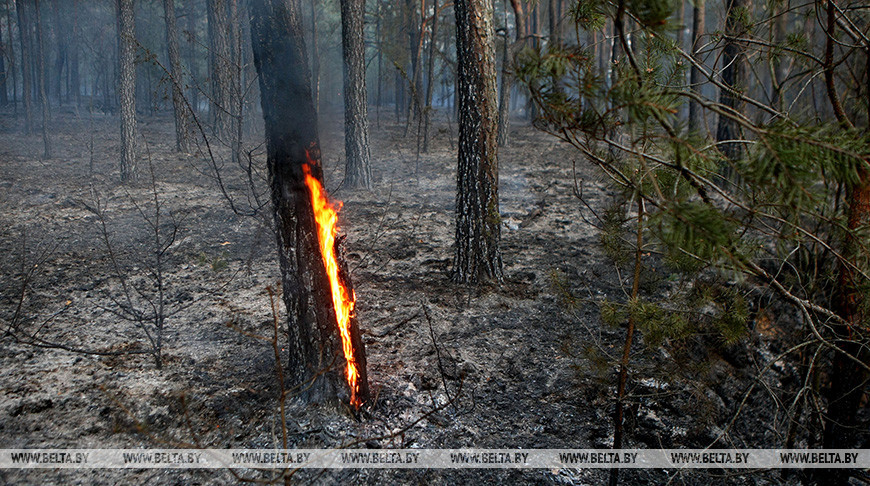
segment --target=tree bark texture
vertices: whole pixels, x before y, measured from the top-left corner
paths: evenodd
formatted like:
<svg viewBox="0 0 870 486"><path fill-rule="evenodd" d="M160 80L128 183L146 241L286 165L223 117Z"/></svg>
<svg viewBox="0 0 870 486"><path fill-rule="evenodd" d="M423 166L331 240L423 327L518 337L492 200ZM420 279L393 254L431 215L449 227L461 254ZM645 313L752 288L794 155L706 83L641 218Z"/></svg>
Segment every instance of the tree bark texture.
<svg viewBox="0 0 870 486"><path fill-rule="evenodd" d="M430 40L428 58L427 77L424 115L425 113L424 127L423 152L429 152L430 124L433 110L432 105L434 73L435 67L435 58L437 46L438 21L441 13L439 9L438 0L433 0L433 14L430 35Z"/></svg>
<svg viewBox="0 0 870 486"><path fill-rule="evenodd" d="M720 93L719 100L721 104L734 111L741 113L745 104L741 99L741 93L746 87L748 66L744 50L740 44L733 39L740 36L744 28L740 19L742 10L749 7L749 0L726 0L725 29L725 42L722 55L722 82L724 86ZM721 142L727 140L738 140L741 136L740 128L736 121L728 117L720 115L717 127L717 140ZM725 143L720 146L723 153L730 160L737 160L742 157L744 150L743 143Z"/></svg>
<svg viewBox="0 0 870 486"><path fill-rule="evenodd" d="M311 401L328 400L341 388L343 355L325 267L320 253L311 198L306 186L303 166L307 165L315 178L322 180L321 159L316 116L312 95L298 1L272 0L252 0L249 5L251 17L251 32L254 60L258 73L266 135L268 171L281 270L283 295L287 315L289 344L288 378L291 386L300 386L303 398ZM361 389L357 396L364 402L369 397L365 371L365 353L355 318L351 327L351 336L356 345L354 358L361 369ZM342 272L348 285L347 272Z"/></svg>
<svg viewBox="0 0 870 486"><path fill-rule="evenodd" d="M231 81L232 63L230 47L230 27L228 17L227 0L207 0L207 9L209 44L210 51L209 60L211 83L211 117L214 132L222 139L231 136Z"/></svg>
<svg viewBox="0 0 870 486"><path fill-rule="evenodd" d="M704 34L705 24L705 7L704 0L696 0L693 7L693 17L691 39L692 44L691 49L691 54L696 62L701 63L699 52L701 45L701 40ZM695 101L690 101L688 127L690 133L697 133L703 127L703 110L699 103ZM693 92L699 95L701 94L702 74L700 68L693 64L690 71L690 85Z"/></svg>
<svg viewBox="0 0 870 486"><path fill-rule="evenodd" d="M344 61L343 71L344 81L345 154L346 161L345 184L352 188L371 188L370 152L368 137L365 46L364 29L365 0L341 0L342 42Z"/></svg>
<svg viewBox="0 0 870 486"><path fill-rule="evenodd" d="M119 30L119 71L120 75L119 86L121 138L121 154L120 173L122 182L135 182L137 178L136 132L137 128L136 115L136 96L135 35L134 0L118 0Z"/></svg>
<svg viewBox="0 0 870 486"><path fill-rule="evenodd" d="M457 0L454 5L456 20L457 42L459 114L459 143L456 212L456 237L453 276L455 281L465 283L503 280L502 261L499 245L501 224L498 200L498 166L496 132L497 122L495 56L492 0Z"/></svg>
<svg viewBox="0 0 870 486"><path fill-rule="evenodd" d="M28 136L33 130L33 109L32 92L33 86L31 66L32 54L32 38L31 33L29 8L25 0L17 0L16 5L20 38L21 50L22 90L22 94L25 113L25 132Z"/></svg>
<svg viewBox="0 0 870 486"><path fill-rule="evenodd" d="M176 151L185 152L189 150L188 111L184 98L183 88L184 82L184 77L180 54L178 38L177 19L175 8L175 0L163 0L166 34L166 38L172 86L172 97L175 122L176 142Z"/></svg>
<svg viewBox="0 0 870 486"><path fill-rule="evenodd" d="M49 104L47 96L47 77L45 73L46 58L44 36L42 25L42 14L40 10L39 0L34 0L34 5L37 36L37 52L36 54L39 79L40 83L38 87L42 112L42 135L44 146L44 150L43 157L47 159L52 157L51 141L50 141L48 124L50 119Z"/></svg>
<svg viewBox="0 0 870 486"><path fill-rule="evenodd" d="M8 74L6 67L5 59L8 54L7 45L3 42L2 25L0 25L0 106L6 106L8 102L7 82ZM9 43L11 46L11 35L7 31L7 36L9 39ZM11 31L11 24L6 26Z"/></svg>
<svg viewBox="0 0 870 486"><path fill-rule="evenodd" d="M508 51L508 37L506 33L505 38L505 49L503 56L502 82L499 94L499 112L497 136L498 147L507 147L509 143L510 115L510 100L513 81L512 73L510 69L514 58L519 49L524 45L524 35L526 29L525 22L525 13L523 10L522 3L518 0L510 0L511 5L514 12L515 26L514 39ZM507 25L505 27L507 31Z"/></svg>

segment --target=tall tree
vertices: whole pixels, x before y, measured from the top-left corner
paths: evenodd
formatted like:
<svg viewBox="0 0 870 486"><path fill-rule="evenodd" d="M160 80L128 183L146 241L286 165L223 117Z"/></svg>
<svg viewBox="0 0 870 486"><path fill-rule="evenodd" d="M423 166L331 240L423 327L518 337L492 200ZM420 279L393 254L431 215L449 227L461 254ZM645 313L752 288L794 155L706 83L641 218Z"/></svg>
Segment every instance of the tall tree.
<svg viewBox="0 0 870 486"><path fill-rule="evenodd" d="M274 0L251 0L249 5L251 17L251 32L254 60L258 73L266 135L267 164L279 253L283 294L288 324L289 378L291 385L303 385L313 380L312 386L300 386L309 400L330 399L339 388L340 374L333 372L321 373L323 367L341 361L343 351L329 280L320 251L312 191L307 184L307 174L317 181L322 180L321 156L317 127L317 118L312 95L298 1ZM351 390L351 401L356 405L366 401L368 396L364 350L356 320L351 318L348 338L352 345L352 353L343 357L349 368L353 361L359 373L355 389ZM346 271L338 271L346 285L350 285Z"/></svg>
<svg viewBox="0 0 870 486"><path fill-rule="evenodd" d="M746 88L748 67L744 50L736 38L746 29L742 20L751 0L725 0L726 10L725 14L724 45L722 56L722 86L719 99L720 103L729 109L740 113L744 104L742 97L742 91ZM741 137L739 124L729 116L720 116L717 127L717 141L737 140ZM730 160L740 159L744 151L742 143L732 142L720 145L723 152Z"/></svg>
<svg viewBox="0 0 870 486"><path fill-rule="evenodd" d="M365 0L341 0L342 44L344 61L343 74L344 83L345 151L346 164L345 183L350 187L371 188L370 152L368 134L365 45L364 26Z"/></svg>
<svg viewBox="0 0 870 486"><path fill-rule="evenodd" d="M437 38L439 18L442 12L439 9L438 0L433 0L433 15L431 25L428 58L427 76L424 115L424 129L423 152L428 152L429 148L429 141L430 125L433 109L432 104L435 64L435 58L437 50Z"/></svg>
<svg viewBox="0 0 870 486"><path fill-rule="evenodd" d="M499 246L501 221L499 212L498 195L497 120L495 54L492 0L456 0L455 5L458 76L459 122L459 143L456 212L456 236L453 277L456 282L475 283L488 280L498 282L503 279L503 264Z"/></svg>
<svg viewBox="0 0 870 486"><path fill-rule="evenodd" d="M183 85L183 71L180 56L177 26L177 19L174 0L163 0L164 15L166 30L166 39L172 84L172 97L175 122L176 142L176 150L180 152L186 152L189 148L188 115L188 110L184 100Z"/></svg>
<svg viewBox="0 0 870 486"><path fill-rule="evenodd" d="M696 64L701 62L700 54L701 40L704 34L705 22L705 4L704 0L695 0L693 8L693 16L691 38L691 53ZM702 108L698 102L694 101L690 101L688 126L690 134L698 132L703 124L703 113ZM701 69L693 63L690 72L690 85L691 89L695 94L700 96L701 90L702 76Z"/></svg>
<svg viewBox="0 0 870 486"><path fill-rule="evenodd" d="M17 12L21 49L22 90L25 113L25 133L29 135L33 129L33 114L32 91L33 87L31 66L32 52L30 21L27 3L23 0L15 1Z"/></svg>
<svg viewBox="0 0 870 486"><path fill-rule="evenodd" d="M5 59L8 55L7 45L3 43L2 24L0 24L0 106L6 106L8 103L7 80L8 76L5 63ZM11 36L7 31L7 36L10 40L11 45ZM6 27L11 31L11 24Z"/></svg>
<svg viewBox="0 0 870 486"><path fill-rule="evenodd" d="M63 76L64 66L67 66L68 60L68 49L70 44L69 25L67 12L61 12L62 6L68 3L57 0L52 0L50 6L52 14L53 26L53 30L55 41L55 53L56 51L55 63L51 79L52 83L51 88L52 94L57 101L59 106L62 102Z"/></svg>
<svg viewBox="0 0 870 486"><path fill-rule="evenodd" d="M47 97L47 77L45 74L45 45L42 24L42 13L40 9L39 0L34 0L34 5L37 36L37 50L36 54L38 70L39 86L38 85L41 106L42 110L42 136L44 144L44 152L43 156L47 159L52 157L51 142L50 143L48 123L50 119L49 104Z"/></svg>
<svg viewBox="0 0 870 486"><path fill-rule="evenodd" d="M134 12L134 0L117 0L119 32L119 83L121 146L120 174L122 182L135 182L137 178L136 132L137 128L136 111L135 23Z"/></svg>
<svg viewBox="0 0 870 486"><path fill-rule="evenodd" d="M867 279L859 275L867 268L866 241L864 231L870 224L870 161L865 148L863 165L859 166L857 179L848 186L846 191L848 232L838 264L839 268L838 283L834 304L837 312L844 322L833 327L840 348L833 358L830 382L830 390L823 439L825 448L842 449L854 447L854 439L857 433L861 404L870 384L870 353L865 343L860 342L857 330L866 330L870 321L870 308ZM823 62L826 92L833 112L842 129L859 133L854 122L848 118L837 91L835 49L838 8L833 0L829 0L825 6L825 51ZM843 470L832 470L819 477L820 483L848 486L853 471ZM870 77L865 81L870 87ZM870 53L870 41L866 46Z"/></svg>
<svg viewBox="0 0 870 486"><path fill-rule="evenodd" d="M15 116L17 117L18 113L18 108L17 75L15 55L13 45L12 14L12 7L9 2L11 0L6 0L6 7L7 38L9 39L5 50L9 64L8 71L11 75L12 83L12 102Z"/></svg>
<svg viewBox="0 0 870 486"><path fill-rule="evenodd" d="M211 116L214 132L220 137L227 137L231 132L231 71L230 30L226 0L207 0L208 33L209 39L209 59L211 86Z"/></svg>
<svg viewBox="0 0 870 486"><path fill-rule="evenodd" d="M525 22L525 14L520 0L510 0L514 14L515 28L513 42L509 41L507 33L507 0L505 0L505 42L503 54L502 77L502 82L499 93L499 105L497 138L498 146L506 148L509 144L510 112L510 100L513 83L513 75L510 68L515 55L524 43L526 27Z"/></svg>

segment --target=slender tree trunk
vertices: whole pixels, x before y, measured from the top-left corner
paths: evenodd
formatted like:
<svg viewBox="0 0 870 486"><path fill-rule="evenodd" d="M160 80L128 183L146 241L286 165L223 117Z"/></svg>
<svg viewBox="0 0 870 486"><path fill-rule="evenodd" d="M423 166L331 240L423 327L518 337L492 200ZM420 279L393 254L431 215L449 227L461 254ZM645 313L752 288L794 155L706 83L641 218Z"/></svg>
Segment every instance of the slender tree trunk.
<svg viewBox="0 0 870 486"><path fill-rule="evenodd" d="M513 84L513 79L511 67L515 54L526 43L523 37L526 30L525 21L525 13L520 0L510 0L515 19L515 28L514 39L508 51L508 36L506 31L505 40L505 49L503 53L502 80L499 96L499 111L497 140L500 147L507 147L509 142L511 93ZM507 26L507 0L505 0L505 30L509 30Z"/></svg>
<svg viewBox="0 0 870 486"><path fill-rule="evenodd" d="M30 68L32 55L31 42L31 33L28 8L24 0L17 0L16 5L18 20L22 58L21 66L22 74L22 89L25 114L25 133L29 135L33 132L32 73Z"/></svg>
<svg viewBox="0 0 870 486"><path fill-rule="evenodd" d="M136 182L137 178L136 128L136 95L135 35L134 0L118 0L119 30L119 67L120 79L119 88L121 131L121 157L120 172L122 182Z"/></svg>
<svg viewBox="0 0 870 486"><path fill-rule="evenodd" d="M199 105L200 102L198 84L199 86L198 78L199 80L197 65L197 46L196 11L194 2L189 2L186 12L186 25L187 27L185 31L188 44L186 51L187 59L187 65L190 72L190 93L189 98L191 102L192 110L191 117L196 117L200 110Z"/></svg>
<svg viewBox="0 0 870 486"><path fill-rule="evenodd" d="M497 122L495 56L492 0L457 0L455 4L459 110L459 144L456 213L456 247L453 272L454 281L464 283L475 283L483 281L500 282L503 278L502 261L499 245L501 220L499 212L498 191Z"/></svg>
<svg viewBox="0 0 870 486"><path fill-rule="evenodd" d="M37 53L36 53L40 83L39 88L39 93L41 101L42 113L42 135L44 146L44 158L48 159L52 157L51 142L50 142L48 125L50 118L49 105L47 97L47 78L45 75L45 45L42 24L42 14L40 10L39 0L34 0L34 5L37 36Z"/></svg>
<svg viewBox="0 0 870 486"><path fill-rule="evenodd" d="M281 0L250 0L251 31L255 65L258 71L266 133L267 161L281 268L283 295L288 323L289 377L292 386L300 386L302 397L312 401L327 400L335 396L342 374L333 370L322 374L321 369L341 360L342 350L326 272L320 253L311 195L306 185L306 172L322 181L321 159L316 119L298 3ZM365 354L355 318L351 323L350 333L354 348L353 358L362 375L354 392L359 402L364 402L369 398L365 370Z"/></svg>
<svg viewBox="0 0 870 486"><path fill-rule="evenodd" d="M70 39L67 16L61 14L61 4L60 0L52 0L51 4L56 50L56 56L53 77L52 93L60 107L63 99L62 94L64 66L68 64L68 47L70 43Z"/></svg>
<svg viewBox="0 0 870 486"><path fill-rule="evenodd" d="M749 6L749 0L726 0L725 33L725 43L722 56L722 82L724 86L720 92L719 100L721 104L734 111L742 112L744 104L741 100L740 94L746 88L747 62L743 48L733 39L739 36L744 29L740 19L740 11ZM717 141L736 140L741 137L741 131L737 122L728 117L720 115L717 128ZM745 151L742 143L725 143L720 146L723 153L732 161L740 159Z"/></svg>
<svg viewBox="0 0 870 486"><path fill-rule="evenodd" d="M699 51L701 47L701 40L704 34L705 20L705 7L704 0L696 0L693 9L693 18L691 39L692 45L691 50L691 54L696 62L701 63L701 58ZM689 133L698 133L701 129L703 125L703 110L699 103L695 101L690 101L689 110L689 118L688 125ZM702 74L700 68L693 64L690 71L690 85L693 92L700 96L702 91Z"/></svg>
<svg viewBox="0 0 870 486"><path fill-rule="evenodd" d="M369 189L371 185L370 153L368 135L365 46L364 27L365 0L341 0L342 39L343 57L345 140L345 156L346 160L345 183L348 187Z"/></svg>
<svg viewBox="0 0 870 486"><path fill-rule="evenodd" d="M425 116L424 123L424 129L423 152L429 152L429 143L430 125L433 109L432 105L433 87L435 64L435 56L437 48L437 42L438 22L440 14L438 0L433 0L433 15L431 29L428 59L425 105L424 112Z"/></svg>
<svg viewBox="0 0 870 486"><path fill-rule="evenodd" d="M824 447L832 449L853 449L856 435L862 432L857 429L862 399L870 382L870 374L864 366L870 366L870 350L855 338L855 334L867 329L868 322L867 283L852 266L866 269L866 253L862 253L862 243L856 234L870 223L870 159L865 157L864 163L859 169L859 180L847 191L848 217L847 227L850 231L842 251L843 259L839 261L839 278L835 300L837 312L847 324L832 326L839 348L850 356L838 351L833 355L827 413L825 419L823 439ZM854 125L848 118L836 90L835 75L836 63L834 57L835 48L837 8L833 0L829 0L824 6L826 12L824 70L826 92L835 117L844 129L855 129ZM849 470L831 469L826 471L818 470L817 479L818 483L847 486L854 471Z"/></svg>
<svg viewBox="0 0 870 486"><path fill-rule="evenodd" d="M81 79L79 61L79 46L80 36L79 13L79 1L75 0L73 4L73 23L72 36L70 40L70 48L69 73L70 77L69 92L72 93L72 99L75 103L77 110L81 105Z"/></svg>
<svg viewBox="0 0 870 486"><path fill-rule="evenodd" d="M176 137L176 150L180 152L187 152L189 148L188 119L188 110L185 103L183 90L184 76L180 56L177 27L177 20L174 0L163 0L164 13L169 63L172 87L172 97Z"/></svg>
<svg viewBox="0 0 870 486"><path fill-rule="evenodd" d="M13 47L14 41L13 43L12 16L12 5L10 4L10 0L6 0L6 16L8 31L8 41L7 49L9 64L8 70L11 74L12 80L12 99L14 114L17 118L18 112L18 105L17 72L16 70L17 64Z"/></svg>
<svg viewBox="0 0 870 486"><path fill-rule="evenodd" d="M320 106L320 59L318 39L317 18L317 0L310 0L311 45L311 56L312 76L311 81L313 102L316 111Z"/></svg>
<svg viewBox="0 0 870 486"><path fill-rule="evenodd" d="M224 138L231 136L231 115L232 111L231 102L231 62L230 39L227 4L227 0L207 0L208 30L209 35L211 82L212 93L211 116L214 131L219 137Z"/></svg>
<svg viewBox="0 0 870 486"><path fill-rule="evenodd" d="M0 24L0 106L8 106L8 89L7 84L8 72L6 68L5 58L8 54L9 50L3 41L2 28L2 24ZM7 29L7 36L9 39L9 44L11 47L11 36L8 31L11 31L11 23Z"/></svg>
<svg viewBox="0 0 870 486"><path fill-rule="evenodd" d="M375 41L377 52L377 76L376 107L376 127L380 129L380 114L382 102L382 89L383 81L382 77L383 57L383 48L381 34L381 24L382 18L381 1L377 0L376 22L375 33L376 38Z"/></svg>
<svg viewBox="0 0 870 486"><path fill-rule="evenodd" d="M770 60L773 64L771 71L771 81L773 96L773 107L781 112L784 108L785 99L783 83L787 77L786 64L787 55L784 51L776 58ZM772 33L772 42L778 45L782 45L786 42L788 13L789 9L787 1L783 1L781 6L777 10L778 16L773 20Z"/></svg>
<svg viewBox="0 0 870 486"><path fill-rule="evenodd" d="M241 33L239 11L239 0L229 0L229 24L230 57L228 57L228 94L227 105L230 132L232 161L237 164L241 162L242 142L242 121L244 105L244 99L242 91L242 68Z"/></svg>

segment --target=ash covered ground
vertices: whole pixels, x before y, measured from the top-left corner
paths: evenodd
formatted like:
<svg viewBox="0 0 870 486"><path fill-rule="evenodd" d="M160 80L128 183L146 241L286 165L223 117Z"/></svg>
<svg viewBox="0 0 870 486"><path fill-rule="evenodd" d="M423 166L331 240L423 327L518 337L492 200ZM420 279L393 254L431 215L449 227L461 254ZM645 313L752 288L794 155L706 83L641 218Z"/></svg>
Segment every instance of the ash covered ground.
<svg viewBox="0 0 870 486"><path fill-rule="evenodd" d="M268 219L235 214L218 184L204 145L197 154L175 154L170 118L143 118L139 185L119 186L117 119L85 112L63 114L51 127L56 158L41 160L41 137L21 135L21 122L7 113L0 115L0 313L5 333L0 344L0 440L5 448L276 447L282 438L273 347L255 336L271 336L273 326L267 287L278 282L278 263ZM372 191L342 190L343 142L339 116L325 116L321 124L326 185L334 198L345 201L340 221L358 299L357 312L364 335L373 400L359 416L346 408L289 402L286 416L289 447L444 448L605 448L612 443L616 363L589 357L619 354L626 331L602 325L596 301L624 299L631 282L602 253L591 209L602 210L611 198L602 179L575 150L519 121L514 124L510 148L500 151L500 197L506 282L501 286L459 287L448 281L452 255L455 184L455 124L438 119L430 152L417 157L415 136L385 116L370 125L374 184ZM754 333L731 354L708 356L697 383L633 373L626 447L704 447L715 441L737 447L778 447L782 442L776 394L789 370L767 367L778 337L772 332ZM298 471L292 481L319 484L602 484L607 470L380 470ZM241 480L227 471L4 470L0 480L12 484L226 484ZM164 229L178 227L161 265L165 298L164 362L161 370L147 353L147 337L137 323L118 315L119 305L148 311L157 291L148 276L154 268L154 234L149 225L159 213ZM623 470L624 484L777 484L797 481L778 472ZM242 213L254 204L243 169L216 138L210 143L227 194ZM643 336L637 340L638 370L654 369L663 355L644 350ZM255 168L264 165L262 147L248 141ZM244 478L270 479L272 472L237 471ZM55 346L120 354L99 356L59 349ZM766 383L745 397L744 393L755 379ZM589 209L574 195L580 185ZM34 334L40 346L21 342ZM14 321L16 339L7 331Z"/></svg>

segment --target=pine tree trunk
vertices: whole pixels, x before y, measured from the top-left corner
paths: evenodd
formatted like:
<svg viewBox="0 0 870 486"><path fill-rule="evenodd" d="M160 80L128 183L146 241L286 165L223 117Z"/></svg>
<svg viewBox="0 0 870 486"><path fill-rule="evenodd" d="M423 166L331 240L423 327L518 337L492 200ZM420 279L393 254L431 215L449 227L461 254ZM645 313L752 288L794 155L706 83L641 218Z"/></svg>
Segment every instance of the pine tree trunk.
<svg viewBox="0 0 870 486"><path fill-rule="evenodd" d="M2 29L2 25L0 25L0 106L4 106L8 105L8 101L7 82L8 74L6 67L5 59L8 54L6 45L3 41ZM9 44L11 45L11 35L6 34L10 40Z"/></svg>
<svg viewBox="0 0 870 486"><path fill-rule="evenodd" d="M244 113L244 97L242 91L242 68L241 29L239 7L239 0L229 0L231 55L229 74L230 96L228 100L231 117L231 150L233 162L237 164L241 163L242 139L242 120Z"/></svg>
<svg viewBox="0 0 870 486"><path fill-rule="evenodd" d="M499 212L498 195L497 121L495 56L492 0L457 0L454 5L456 19L459 113L459 144L456 213L456 245L453 273L454 280L463 283L475 283L483 281L499 281L503 280L502 260L499 246L501 221Z"/></svg>
<svg viewBox="0 0 870 486"><path fill-rule="evenodd" d="M368 135L365 46L364 27L365 0L341 0L342 42L344 61L343 75L344 79L345 154L346 160L345 183L350 188L371 188L370 153Z"/></svg>
<svg viewBox="0 0 870 486"><path fill-rule="evenodd" d="M228 14L226 0L207 0L208 31L210 52L209 57L211 84L211 117L214 133L221 138L225 138L231 135L231 113L232 113L230 88L231 80L231 59Z"/></svg>
<svg viewBox="0 0 870 486"><path fill-rule="evenodd" d="M312 87L312 94L315 111L319 109L320 105L320 57L318 45L317 12L317 0L310 0L311 52L312 79L311 83Z"/></svg>
<svg viewBox="0 0 870 486"><path fill-rule="evenodd" d="M179 49L176 12L174 0L163 0L164 14L166 30L166 38L171 77L173 109L175 122L176 142L176 150L180 152L187 152L189 148L188 119L188 110L185 103L183 90L184 78Z"/></svg>
<svg viewBox="0 0 870 486"><path fill-rule="evenodd" d="M129 182L133 183L137 180L136 127L136 81L134 0L118 0L119 30L119 69L120 79L119 88L121 131L121 156L120 173L122 182Z"/></svg>
<svg viewBox="0 0 870 486"><path fill-rule="evenodd" d="M62 103L63 97L62 98L63 77L64 67L68 62L68 48L70 41L70 36L68 32L68 27L67 16L61 14L61 0L52 0L51 6L53 17L53 23L56 48L56 55L53 76L52 93L59 107ZM46 86L48 90L48 82Z"/></svg>
<svg viewBox="0 0 870 486"><path fill-rule="evenodd" d="M79 16L78 1L73 3L73 25L72 36L70 40L71 45L70 50L71 51L69 65L70 82L69 91L72 95L72 100L74 101L76 108L81 107L81 81L79 61L79 47L80 33Z"/></svg>
<svg viewBox="0 0 870 486"><path fill-rule="evenodd" d="M39 4L39 0L34 0L34 5L37 36L37 51L36 53L39 78L40 82L39 87L39 94L41 102L42 114L42 135L44 146L44 152L43 157L47 159L52 157L51 143L49 135L48 123L50 119L49 107L46 84L48 83L45 73L45 45L42 24L42 16Z"/></svg>
<svg viewBox="0 0 870 486"><path fill-rule="evenodd" d="M8 31L8 37L9 41L7 47L9 65L8 69L11 74L12 80L12 101L14 114L17 118L18 112L18 88L16 63L13 45L12 16L12 7L9 2L11 0L6 0L6 16Z"/></svg>
<svg viewBox="0 0 870 486"><path fill-rule="evenodd" d="M741 100L741 93L746 88L747 62L744 51L738 42L732 40L740 35L744 28L740 20L740 11L749 6L749 0L726 0L725 35L725 43L722 55L722 83L724 87L720 90L719 103L741 114L744 104ZM717 128L717 141L736 140L742 136L737 122L728 117L720 115ZM719 146L727 158L733 161L741 158L744 151L743 143L726 143Z"/></svg>
<svg viewBox="0 0 870 486"><path fill-rule="evenodd" d="M323 262L320 255L310 194L305 184L304 166L308 166L313 176L322 180L322 174L316 114L313 101L298 3L281 0L250 0L252 44L255 64L258 72L266 134L267 162L281 268L283 295L288 323L289 351L288 375L291 386L300 386L302 398L312 401L330 400L341 389L342 373L335 371L321 373L323 367L343 361L335 314ZM365 371L365 354L357 324L352 320L351 335L355 351L354 359L361 368L362 375L357 396L363 403L369 397Z"/></svg>
<svg viewBox="0 0 870 486"><path fill-rule="evenodd" d="M32 51L31 46L31 33L28 9L25 0L18 0L16 3L20 38L21 50L22 89L25 114L25 134L30 135L33 130L33 110L32 93L33 87L31 65Z"/></svg>
<svg viewBox="0 0 870 486"><path fill-rule="evenodd" d="M508 37L506 33L505 38L505 49L503 52L502 83L499 96L499 112L497 136L498 147L507 147L509 142L511 92L513 83L513 79L510 67L516 53L525 43L523 37L526 30L523 7L519 0L509 0L514 11L515 23L515 38L508 51Z"/></svg>
<svg viewBox="0 0 870 486"><path fill-rule="evenodd" d="M705 22L705 7L704 0L696 0L693 9L693 18L691 40L692 41L691 54L696 62L701 63L699 52L701 45L701 39L704 34ZM695 101L691 101L689 107L689 118L688 125L689 133L698 133L701 129L703 125L703 110L699 103ZM690 80L691 90L700 97L701 94L702 73L700 69L693 64L690 73Z"/></svg>
<svg viewBox="0 0 870 486"><path fill-rule="evenodd" d="M440 15L438 0L434 0L433 5L433 14L430 39L428 58L427 76L425 102L424 115L425 113L424 127L423 152L429 152L429 142L430 124L433 110L432 106L433 86L435 64L436 44L438 28L438 19Z"/></svg>

